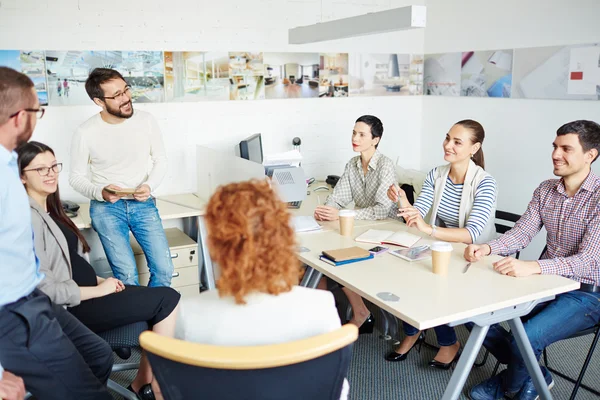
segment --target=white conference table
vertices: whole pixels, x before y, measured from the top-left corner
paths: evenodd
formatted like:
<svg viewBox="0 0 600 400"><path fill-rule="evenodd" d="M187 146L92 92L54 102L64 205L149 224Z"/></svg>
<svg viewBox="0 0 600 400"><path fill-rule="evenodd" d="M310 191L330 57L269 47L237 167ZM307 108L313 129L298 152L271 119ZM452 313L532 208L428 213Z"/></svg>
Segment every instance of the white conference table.
<svg viewBox="0 0 600 400"><path fill-rule="evenodd" d="M298 253L300 260L307 265L307 271L302 282L304 286L315 287L323 274L351 289L384 310L422 330L445 324L454 326L470 322L475 324L442 399L446 400L458 398L491 324L508 321L538 391L543 399L552 399L522 324L520 317L529 313L539 302L552 299L555 295L580 288L579 283L559 276L551 275L540 275L523 278L515 278L501 275L493 270L492 263L501 257L492 256L472 265L467 272L463 273L466 263L463 256L465 245L455 243L448 276L444 277L431 273L431 259L411 263L387 253L377 256L373 259L337 267L318 260L322 251L355 246L369 249L373 244L355 242L353 238L371 228L395 231L407 230L423 237L417 244L432 243L431 238L400 222L388 220L375 225L356 225L352 237L342 237L337 229L299 234L299 244L309 250ZM391 245L391 249L400 248Z"/></svg>

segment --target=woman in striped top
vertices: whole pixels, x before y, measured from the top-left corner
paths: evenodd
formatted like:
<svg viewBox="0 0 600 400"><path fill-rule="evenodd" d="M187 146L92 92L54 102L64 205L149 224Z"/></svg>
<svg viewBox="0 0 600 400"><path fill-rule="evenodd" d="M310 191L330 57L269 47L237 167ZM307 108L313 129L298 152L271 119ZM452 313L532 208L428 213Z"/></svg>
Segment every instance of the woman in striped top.
<svg viewBox="0 0 600 400"><path fill-rule="evenodd" d="M494 217L495 213L497 192L495 179L484 171L484 158L482 146L485 135L483 127L478 122L471 120L464 120L456 123L447 134L443 144L444 158L449 164L437 167L428 173L421 193L413 205L409 203L404 192L395 185L389 186L388 197L397 203L392 212L405 219L408 226L413 227L437 239L449 242L474 243L483 243L495 237ZM441 348L433 360L429 361L430 366L441 369L448 369L459 356L460 344L457 340L454 328L444 325L434 328ZM405 337L397 349L386 356L387 361L403 361L417 341L422 340L418 330L404 322ZM425 222L424 217L431 211L429 223Z"/></svg>

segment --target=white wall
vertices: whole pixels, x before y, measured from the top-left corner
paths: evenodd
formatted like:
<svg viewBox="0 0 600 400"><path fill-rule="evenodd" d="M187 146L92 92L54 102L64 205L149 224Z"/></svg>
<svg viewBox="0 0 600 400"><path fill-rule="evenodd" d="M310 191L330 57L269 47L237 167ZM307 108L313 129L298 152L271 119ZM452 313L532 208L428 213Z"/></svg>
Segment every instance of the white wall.
<svg viewBox="0 0 600 400"><path fill-rule="evenodd" d="M519 213L524 211L535 188L544 179L552 178L551 147L557 128L566 122L577 119L588 119L600 121L600 101L568 101L456 97L423 97L423 120L421 142L421 169L427 170L444 162L441 147L444 135L454 122L466 118L475 119L482 123L486 131L484 146L487 170L497 179L500 192L498 202L499 209ZM600 1L594 0L503 0L499 1L483 0L427 0L427 27L425 31L425 53L436 53L469 50L485 50L560 45L597 42L600 37L600 27L596 18L600 13ZM532 259L538 257L543 246L544 238L542 233L523 254L523 258ZM598 162L593 169L600 173L600 167Z"/></svg>
<svg viewBox="0 0 600 400"><path fill-rule="evenodd" d="M417 3L422 5L424 1L389 0L341 1L337 0L297 1L271 0L252 1L230 0L203 2L195 0L134 0L122 1L112 0L94 1L72 0L2 0L0 4L0 49L87 50L115 49L130 50L248 51L283 52L340 52L423 53L424 31L417 30L317 44L291 46L287 44L287 28ZM421 97L379 98L265 100L254 102L223 102L140 104L134 107L149 111L159 120L170 160L168 176L157 191L159 195L194 191L196 182L195 144L203 144L233 152L233 146L245 137L258 132L262 133L265 153L291 150L293 137L298 136L302 139L303 164L308 175L323 178L328 174L341 174L345 164L352 155L350 138L354 120L362 114L373 113L382 119L385 129L381 150L395 160L401 154L404 165L417 168L420 163ZM33 139L45 142L54 148L65 167L60 179L61 193L67 199L84 200L68 186L68 156L71 137L76 127L96 112L98 108L89 106L50 107L34 134ZM417 150L405 153L403 146L410 142Z"/></svg>

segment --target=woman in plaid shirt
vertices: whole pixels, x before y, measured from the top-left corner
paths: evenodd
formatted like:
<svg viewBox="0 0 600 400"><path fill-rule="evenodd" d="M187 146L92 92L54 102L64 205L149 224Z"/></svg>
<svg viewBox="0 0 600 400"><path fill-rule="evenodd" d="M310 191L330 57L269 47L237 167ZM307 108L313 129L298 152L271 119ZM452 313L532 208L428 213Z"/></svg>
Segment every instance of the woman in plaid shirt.
<svg viewBox="0 0 600 400"><path fill-rule="evenodd" d="M371 115L364 115L357 119L353 130L352 139L353 151L361 154L353 158L347 163L343 174L334 189L333 193L329 196L324 205L316 208L314 214L315 219L324 221L337 220L339 209L344 208L354 201L357 219L365 219L374 220L387 218L392 205L386 194L387 187L395 181L395 171L393 161L379 152L377 148L383 134L383 125L379 118ZM360 327L360 333L372 333L374 325L374 319L367 308L361 296L344 287L343 290L352 306L353 316L350 322ZM321 280L319 288L326 289L325 281Z"/></svg>
<svg viewBox="0 0 600 400"><path fill-rule="evenodd" d="M519 277L541 274L555 274L580 282L581 289L559 295L553 300L539 305L528 315L522 318L529 340L538 359L545 347L580 331L593 326L600 321L600 179L591 169L591 164L597 159L600 149L600 125L592 121L578 120L561 126L554 141L552 157L555 175L560 178L545 181L536 189L525 213L512 229L499 238L482 245L469 245L465 250L465 260L475 262L490 254L512 254L526 247L544 225L547 231L546 249L538 261L521 261L511 257L505 257L494 264L494 269L504 275ZM527 400L538 399L538 394L527 371L524 361L512 335L497 324L490 328L484 344L498 360L509 365L506 370L476 386L470 391L470 398L474 400L504 399L505 393L518 393L514 399ZM543 374L550 388L554 383L551 375L546 368L542 367Z"/></svg>

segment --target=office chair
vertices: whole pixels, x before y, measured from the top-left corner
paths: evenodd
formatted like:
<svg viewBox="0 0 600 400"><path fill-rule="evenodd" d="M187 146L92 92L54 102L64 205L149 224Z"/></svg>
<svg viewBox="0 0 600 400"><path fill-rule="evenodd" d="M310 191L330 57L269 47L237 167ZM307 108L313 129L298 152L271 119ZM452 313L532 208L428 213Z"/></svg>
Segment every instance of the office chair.
<svg viewBox="0 0 600 400"><path fill-rule="evenodd" d="M583 378L586 372L594 352L600 336L600 322L594 326L576 333L562 340L566 340L593 334L594 336L585 360L577 379L574 379L555 369L550 367L547 353L547 349L543 349L543 358L546 368L553 373L575 384L569 400L574 400L580 387L600 397L600 392L582 383Z"/></svg>
<svg viewBox="0 0 600 400"><path fill-rule="evenodd" d="M338 400L341 393L343 382L346 376L351 356L351 344L358 338L358 330L354 325L348 324L334 331L293 342L256 346L218 346L193 343L158 335L150 331L142 333L140 340L141 346L145 350L165 400L178 400L200 398L226 400L243 398L247 400L274 400L278 399L295 400Z"/></svg>
<svg viewBox="0 0 600 400"><path fill-rule="evenodd" d="M150 326L145 322L138 322L117 328L97 334L108 343L119 358L126 360L130 358L132 348L140 346L139 339L141 333L148 330ZM109 389L114 391L128 400L138 400L138 396L109 378L107 385ZM113 365L112 373L130 370L135 370L139 368L139 363L121 363Z"/></svg>

